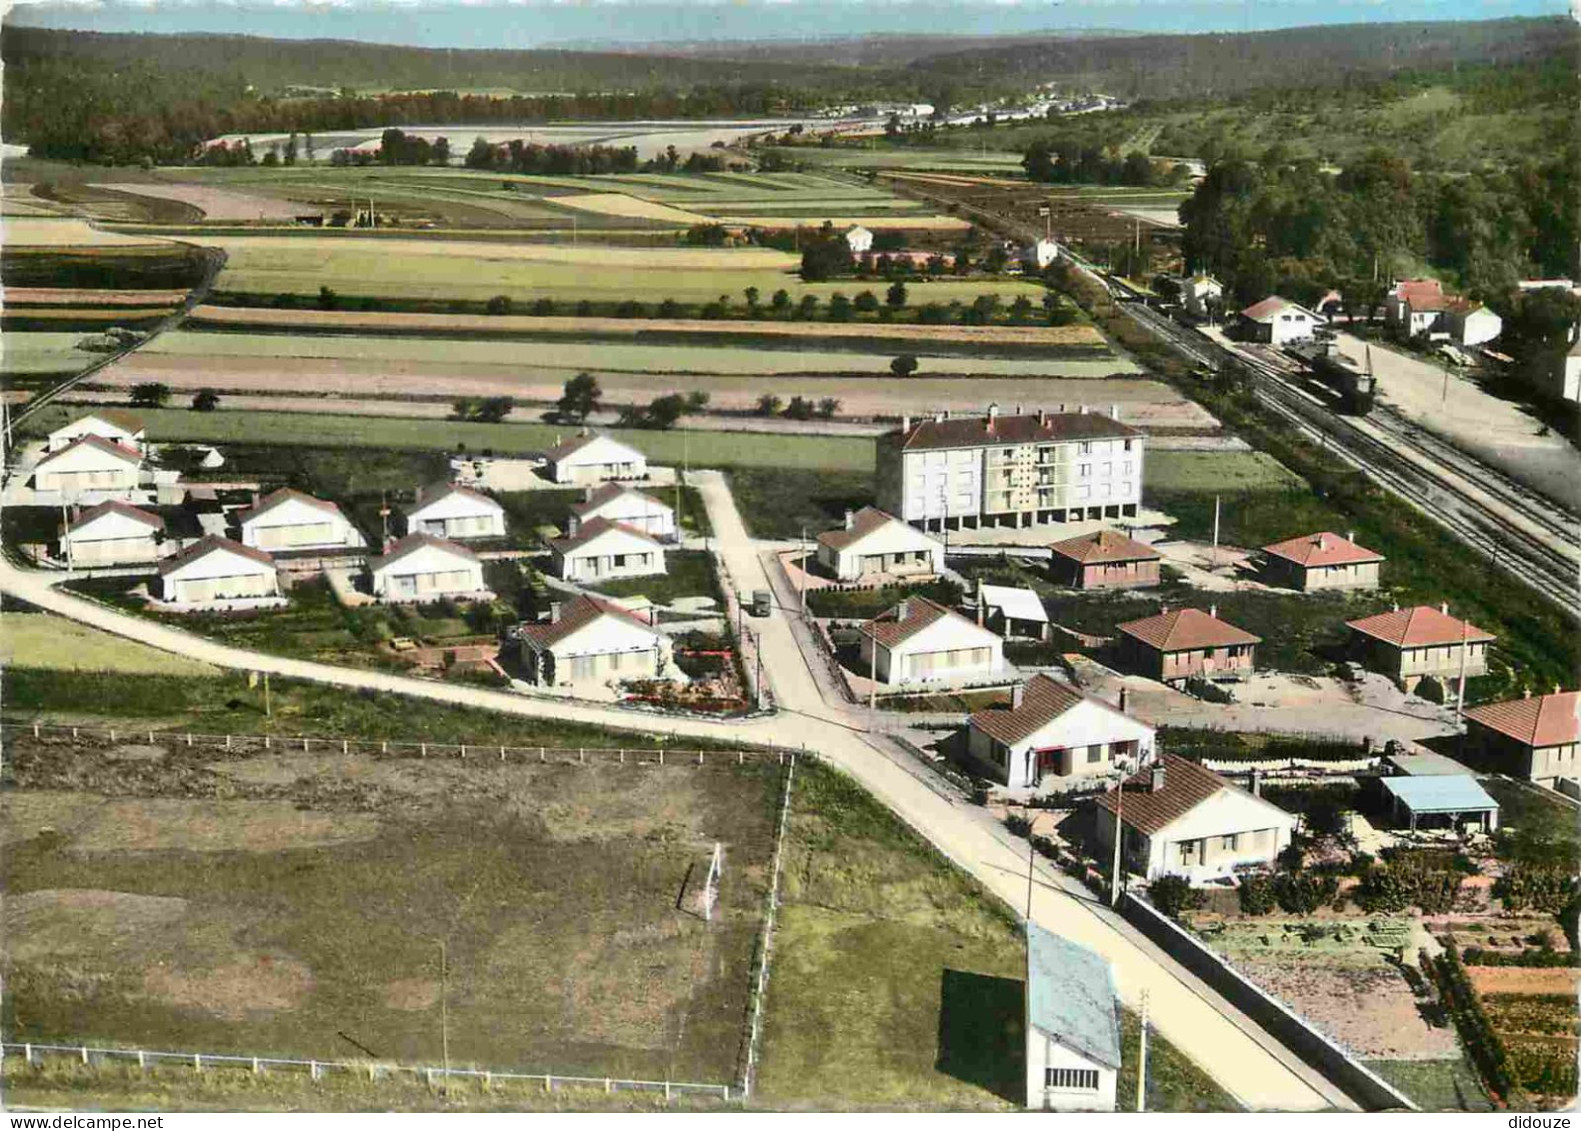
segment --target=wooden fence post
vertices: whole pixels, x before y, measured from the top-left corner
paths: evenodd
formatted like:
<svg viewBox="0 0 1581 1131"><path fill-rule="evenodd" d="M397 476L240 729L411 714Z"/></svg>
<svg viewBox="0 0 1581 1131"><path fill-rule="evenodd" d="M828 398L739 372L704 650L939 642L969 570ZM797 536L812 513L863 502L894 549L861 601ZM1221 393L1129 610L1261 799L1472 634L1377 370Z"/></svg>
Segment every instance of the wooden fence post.
<svg viewBox="0 0 1581 1131"><path fill-rule="evenodd" d="M700 749L697 753L697 763L700 767L704 762L704 754Z"/></svg>
<svg viewBox="0 0 1581 1131"><path fill-rule="evenodd" d="M624 765L625 761L624 754L626 753L622 747L618 752L619 756L619 764Z"/></svg>
<svg viewBox="0 0 1581 1131"><path fill-rule="evenodd" d="M137 1054L139 1070L146 1070L146 1051L140 1049Z"/></svg>
<svg viewBox="0 0 1581 1131"><path fill-rule="evenodd" d="M193 744L193 737L191 732L187 732L186 737L186 743L190 748Z"/></svg>
<svg viewBox="0 0 1581 1131"><path fill-rule="evenodd" d="M116 730L112 728L109 732L109 738L112 743L117 741Z"/></svg>
<svg viewBox="0 0 1581 1131"><path fill-rule="evenodd" d="M262 1070L261 1063L258 1057L252 1057L252 1072L255 1074L260 1074Z"/></svg>
<svg viewBox="0 0 1581 1131"><path fill-rule="evenodd" d="M460 747L460 757L464 760L467 756L467 746L463 743Z"/></svg>
<svg viewBox="0 0 1581 1131"><path fill-rule="evenodd" d="M501 762L506 762L506 749L502 744L499 749L499 754Z"/></svg>
<svg viewBox="0 0 1581 1131"><path fill-rule="evenodd" d="M544 1080L544 1091L547 1093L552 1091L552 1077L548 1075L545 1075Z"/></svg>
<svg viewBox="0 0 1581 1131"><path fill-rule="evenodd" d="M25 1061L30 1067L33 1063L33 1052L31 1043L24 1043L24 1049Z"/></svg>
<svg viewBox="0 0 1581 1131"><path fill-rule="evenodd" d="M585 748L579 747L579 751L578 764L585 764Z"/></svg>
<svg viewBox="0 0 1581 1131"><path fill-rule="evenodd" d="M349 742L343 739L342 746L342 751L343 755L349 754Z"/></svg>
<svg viewBox="0 0 1581 1131"><path fill-rule="evenodd" d="M420 745L420 757L426 758L427 748L426 742Z"/></svg>
<svg viewBox="0 0 1581 1131"><path fill-rule="evenodd" d="M195 1053L193 1058L194 1064L194 1070L198 1072L202 1072L202 1067L201 1054Z"/></svg>
<svg viewBox="0 0 1581 1131"><path fill-rule="evenodd" d="M663 767L664 764L664 751L661 746L658 751L658 764Z"/></svg>
<svg viewBox="0 0 1581 1131"><path fill-rule="evenodd" d="M303 744L302 748L305 753L309 750L309 740L305 735L302 740Z"/></svg>
<svg viewBox="0 0 1581 1131"><path fill-rule="evenodd" d="M88 1047L84 1045L80 1049L81 1061L84 1065L88 1065L90 1063Z"/></svg>
<svg viewBox="0 0 1581 1131"><path fill-rule="evenodd" d="M40 724L36 722L33 725L33 736L36 738L40 737Z"/></svg>
<svg viewBox="0 0 1581 1131"><path fill-rule="evenodd" d="M75 741L79 736L79 729L75 725L72 729L72 737Z"/></svg>
<svg viewBox="0 0 1581 1131"><path fill-rule="evenodd" d="M232 747L232 737L228 732L225 737L225 749L230 750Z"/></svg>
<svg viewBox="0 0 1581 1131"><path fill-rule="evenodd" d="M314 1061L310 1061L310 1078L316 1081L320 1075L318 1062Z"/></svg>

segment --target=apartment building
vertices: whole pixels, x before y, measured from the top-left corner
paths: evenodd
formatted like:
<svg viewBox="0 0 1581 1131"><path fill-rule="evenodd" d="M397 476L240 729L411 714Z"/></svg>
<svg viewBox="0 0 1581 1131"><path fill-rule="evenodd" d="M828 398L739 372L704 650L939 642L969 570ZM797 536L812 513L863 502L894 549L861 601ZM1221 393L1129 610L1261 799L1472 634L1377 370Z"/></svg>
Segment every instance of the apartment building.
<svg viewBox="0 0 1581 1131"><path fill-rule="evenodd" d="M901 429L880 438L877 459L880 509L923 529L1007 527L1136 516L1140 502L1145 436L1141 430L1120 422L1118 405L1107 415L1091 411L1002 414L995 403L985 413L962 417L943 413L918 421L903 417Z"/></svg>

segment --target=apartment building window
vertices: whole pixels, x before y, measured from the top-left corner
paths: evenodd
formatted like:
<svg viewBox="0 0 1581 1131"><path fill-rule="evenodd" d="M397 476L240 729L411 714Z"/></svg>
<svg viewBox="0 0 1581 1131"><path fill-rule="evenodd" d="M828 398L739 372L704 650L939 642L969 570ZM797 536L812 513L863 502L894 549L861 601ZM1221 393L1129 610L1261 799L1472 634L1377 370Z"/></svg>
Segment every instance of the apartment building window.
<svg viewBox="0 0 1581 1131"><path fill-rule="evenodd" d="M1080 442L1078 445L1078 454L1085 456L1092 454L1092 442Z"/></svg>
<svg viewBox="0 0 1581 1131"><path fill-rule="evenodd" d="M1129 452L1133 451L1134 440L1130 439L1125 439L1123 443L1124 451Z"/></svg>
<svg viewBox="0 0 1581 1131"><path fill-rule="evenodd" d="M1092 464L1088 463L1083 463L1078 465L1078 475L1083 478L1090 477L1092 473Z"/></svg>
<svg viewBox="0 0 1581 1131"><path fill-rule="evenodd" d="M1086 1069L1058 1068L1045 1068L1045 1087L1072 1090L1097 1091L1099 1074L1096 1070Z"/></svg>

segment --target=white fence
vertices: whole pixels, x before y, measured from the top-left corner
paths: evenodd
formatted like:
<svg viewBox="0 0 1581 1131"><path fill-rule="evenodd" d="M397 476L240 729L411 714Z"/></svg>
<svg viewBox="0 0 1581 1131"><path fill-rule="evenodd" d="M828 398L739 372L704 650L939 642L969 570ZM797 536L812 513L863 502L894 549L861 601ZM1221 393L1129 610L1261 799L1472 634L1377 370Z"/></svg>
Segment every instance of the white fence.
<svg viewBox="0 0 1581 1131"><path fill-rule="evenodd" d="M306 1072L313 1081L333 1073L362 1076L371 1081L403 1075L424 1079L428 1084L453 1079L481 1081L487 1087L498 1081L539 1084L546 1093L567 1087L595 1089L608 1093L630 1091L663 1094L666 1100L681 1095L700 1095L727 1101L742 1098L730 1085L674 1081L660 1081L538 1073L503 1072L471 1068L417 1066L381 1063L373 1061L352 1062L120 1048L83 1045L3 1042L4 1055L22 1055L30 1066L51 1058L68 1058L86 1066L105 1063L136 1063L139 1068L156 1067L163 1064L187 1067L197 1071L226 1068L261 1073L271 1070Z"/></svg>
<svg viewBox="0 0 1581 1131"><path fill-rule="evenodd" d="M761 1051L763 1008L773 949L773 936L779 904L779 890L783 864L783 853L791 805L795 760L794 755L787 764L763 927L757 971L751 989L751 1001L740 1085L741 1099L750 1097Z"/></svg>

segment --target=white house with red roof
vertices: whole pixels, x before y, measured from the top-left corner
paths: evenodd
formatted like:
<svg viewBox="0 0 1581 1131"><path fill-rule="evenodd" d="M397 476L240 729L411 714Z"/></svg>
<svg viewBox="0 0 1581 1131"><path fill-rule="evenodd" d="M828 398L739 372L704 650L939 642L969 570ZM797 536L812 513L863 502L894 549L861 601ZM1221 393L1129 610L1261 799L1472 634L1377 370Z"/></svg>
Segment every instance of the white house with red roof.
<svg viewBox="0 0 1581 1131"><path fill-rule="evenodd" d="M1293 342L1313 339L1318 328L1328 321L1321 315L1278 295L1272 295L1240 311L1238 325L1241 337L1247 340L1267 343L1277 347Z"/></svg>
<svg viewBox="0 0 1581 1131"><path fill-rule="evenodd" d="M1185 278L1180 285L1180 296L1186 312L1194 317L1204 319L1209 317L1215 304L1221 300L1224 292L1223 284L1211 275L1199 274Z"/></svg>
<svg viewBox="0 0 1581 1131"><path fill-rule="evenodd" d="M1255 667L1255 647L1262 639L1218 618L1215 605L1207 612L1191 608L1165 611L1153 616L1119 624L1121 658L1129 669L1163 682L1175 683L1189 678L1251 673Z"/></svg>
<svg viewBox="0 0 1581 1131"><path fill-rule="evenodd" d="M184 611L194 611L221 608L254 608L283 603L277 569L268 554L223 537L209 536L162 562L151 590L160 601Z"/></svg>
<svg viewBox="0 0 1581 1131"><path fill-rule="evenodd" d="M616 483L607 483L597 488L588 488L584 500L572 506L567 531L570 536L577 535L582 525L598 518L632 527L655 538L674 539L677 529L674 509L656 498L627 485Z"/></svg>
<svg viewBox="0 0 1581 1131"><path fill-rule="evenodd" d="M1552 787L1562 778L1581 780L1581 691L1563 691L1556 687L1554 693L1482 705L1465 711L1467 745L1481 754L1491 768Z"/></svg>
<svg viewBox="0 0 1581 1131"><path fill-rule="evenodd" d="M647 458L642 452L607 435L584 430L580 434L558 443L545 454L547 475L555 483L580 485L646 478L648 473Z"/></svg>
<svg viewBox="0 0 1581 1131"><path fill-rule="evenodd" d="M575 536L550 540L554 571L562 580L587 583L666 574L664 547L656 538L633 527L603 518L595 518L580 524Z"/></svg>
<svg viewBox="0 0 1581 1131"><path fill-rule="evenodd" d="M58 452L83 436L93 435L137 452L146 458L148 452L146 428L141 418L131 413L115 408L99 408L49 433L46 444L46 452Z"/></svg>
<svg viewBox="0 0 1581 1131"><path fill-rule="evenodd" d="M84 434L70 441L63 447L44 456L33 468L33 486L38 492L59 492L66 498L99 498L122 496L138 487L143 459L141 452L94 434Z"/></svg>
<svg viewBox="0 0 1581 1131"><path fill-rule="evenodd" d="M407 534L423 534L446 540L481 539L503 537L507 531L504 508L495 498L471 488L452 482L419 489L416 500L404 513Z"/></svg>
<svg viewBox="0 0 1581 1131"><path fill-rule="evenodd" d="M1397 281L1388 291L1385 300L1385 320L1408 336L1428 333L1439 326L1448 311L1449 296L1445 295L1441 281L1429 277Z"/></svg>
<svg viewBox="0 0 1581 1131"><path fill-rule="evenodd" d="M1153 880L1166 875L1181 875L1196 884L1229 876L1242 866L1271 865L1292 840L1295 817L1201 765L1163 751L1148 765L1097 800L1096 836L1103 861L1111 860L1118 827L1122 831L1122 859L1127 870Z"/></svg>
<svg viewBox="0 0 1581 1131"><path fill-rule="evenodd" d="M237 515L242 544L268 551L353 548L364 545L363 539L336 504L290 488L280 488Z"/></svg>
<svg viewBox="0 0 1581 1131"><path fill-rule="evenodd" d="M389 603L417 603L449 598L490 599L493 595L485 584L481 559L467 547L427 534L408 534L391 545L383 555L370 559L368 563L374 596Z"/></svg>
<svg viewBox="0 0 1581 1131"><path fill-rule="evenodd" d="M897 686L927 683L986 682L1006 672L1002 638L958 613L925 597L912 595L860 627L861 674L875 678L878 683Z"/></svg>
<svg viewBox="0 0 1581 1131"><path fill-rule="evenodd" d="M1458 688L1461 677L1476 677L1487 673L1487 648L1497 637L1473 624L1450 615L1447 603L1437 608L1422 606L1393 610L1346 623L1351 632L1350 648L1353 655L1371 669L1391 677L1408 691L1413 691L1423 678L1431 676Z"/></svg>
<svg viewBox="0 0 1581 1131"><path fill-rule="evenodd" d="M116 500L109 500L82 511L64 527L60 541L61 555L72 569L147 563L159 558L159 540L165 528L165 520L159 515Z"/></svg>
<svg viewBox="0 0 1581 1131"><path fill-rule="evenodd" d="M554 604L548 621L520 626L521 656L530 682L542 686L573 686L624 680L663 678L669 673L672 653L671 639L608 600L582 594L564 605Z"/></svg>
<svg viewBox="0 0 1581 1131"><path fill-rule="evenodd" d="M1016 688L1009 707L992 707L973 713L968 722L968 750L975 759L991 768L1000 781L1011 789L1040 789L1050 784L1051 779L1068 779L1105 774L1117 768L1134 769L1153 756L1155 730L1111 705L1041 673Z"/></svg>
<svg viewBox="0 0 1581 1131"><path fill-rule="evenodd" d="M941 541L874 507L865 507L856 512L846 511L844 527L821 533L817 539L816 560L826 573L841 582L878 581L890 578L917 578L940 574L944 567L944 548Z"/></svg>
<svg viewBox="0 0 1581 1131"><path fill-rule="evenodd" d="M1354 542L1352 534L1342 536L1326 531L1289 539L1263 547L1264 573L1274 585L1308 592L1333 589L1354 590L1378 588L1380 569L1385 557Z"/></svg>

